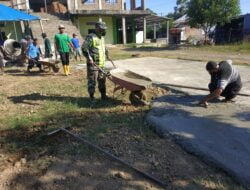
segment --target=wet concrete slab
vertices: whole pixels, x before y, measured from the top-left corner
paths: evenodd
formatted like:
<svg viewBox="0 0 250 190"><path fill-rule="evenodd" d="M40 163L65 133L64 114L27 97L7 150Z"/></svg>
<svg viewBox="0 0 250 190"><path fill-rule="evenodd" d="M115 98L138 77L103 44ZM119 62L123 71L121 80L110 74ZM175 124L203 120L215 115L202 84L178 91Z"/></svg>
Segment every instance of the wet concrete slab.
<svg viewBox="0 0 250 190"><path fill-rule="evenodd" d="M237 97L235 103L221 103L217 102L211 103L208 108L197 107L197 102L208 92L181 88L171 88L171 93L164 97L159 98L152 103L152 110L147 117L147 121L153 125L158 133L166 137L170 134L188 151L199 156L203 159L223 169L250 189L250 97ZM116 62L117 66L122 68L127 69L150 78L156 83L167 84L172 84L192 86L206 88L209 82L209 76L205 69L205 63L199 62L148 57L149 58L140 58L124 60ZM236 66L241 74L244 86L241 93L250 94L250 67L244 66Z"/></svg>
<svg viewBox="0 0 250 190"><path fill-rule="evenodd" d="M206 62L191 61L174 59L161 58L151 57L145 57L143 58L136 58L123 60L115 61L115 64L120 68L127 69L142 75L150 78L156 83L170 84L185 85L198 87L205 88L208 86L209 80L209 76L205 69ZM239 70L241 74L244 85L241 92L244 93L250 94L250 66L236 66ZM236 99L238 103L247 104L250 106L249 98L244 97L240 97ZM187 89L181 89L185 92L189 92L193 94L207 94L207 92ZM112 68L111 63L107 63L107 68ZM175 88L179 90L180 88ZM227 59L225 56L225 60Z"/></svg>

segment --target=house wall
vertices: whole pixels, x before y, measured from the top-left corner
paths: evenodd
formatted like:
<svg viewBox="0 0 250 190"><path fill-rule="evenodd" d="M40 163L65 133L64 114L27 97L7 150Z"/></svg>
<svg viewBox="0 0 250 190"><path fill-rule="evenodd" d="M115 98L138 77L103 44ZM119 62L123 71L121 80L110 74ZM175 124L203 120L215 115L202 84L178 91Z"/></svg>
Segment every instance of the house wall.
<svg viewBox="0 0 250 190"><path fill-rule="evenodd" d="M250 14L246 14L248 15L245 15L244 20L244 30L250 30Z"/></svg>
<svg viewBox="0 0 250 190"><path fill-rule="evenodd" d="M244 29L243 27L244 35L244 40L250 42L250 14L246 14L248 15L245 15L244 20Z"/></svg>
<svg viewBox="0 0 250 190"><path fill-rule="evenodd" d="M184 27L175 29L178 31L179 29L179 32L171 32L170 30L170 40L169 38L170 43L177 43L177 44L188 40L197 41L204 40L205 36L203 31L201 30L203 29L195 28L191 28L190 26L186 26Z"/></svg>
<svg viewBox="0 0 250 190"><path fill-rule="evenodd" d="M79 24L79 29L82 36L84 38L88 35L89 31L89 29L95 29L95 27L94 23L98 21L99 19L99 17L95 16L79 16L79 18L74 20L74 23L77 27ZM106 23L107 27L108 27L106 36L105 37L105 42L108 44L114 44L116 43L116 39L113 38L115 38L114 31L116 30L114 22L114 18L110 16L101 17L103 18L101 19Z"/></svg>
<svg viewBox="0 0 250 190"><path fill-rule="evenodd" d="M7 6L11 6L11 2L10 1L6 1L0 0L0 4L6 5Z"/></svg>
<svg viewBox="0 0 250 190"><path fill-rule="evenodd" d="M144 39L143 38L144 34L143 31L137 31L136 34L136 43L138 44L142 44Z"/></svg>
<svg viewBox="0 0 250 190"><path fill-rule="evenodd" d="M26 8L28 4L28 1L30 0L13 0L13 4L15 9L19 9L26 10ZM7 0L3 1L5 0L0 0L0 4L3 4L7 6L12 6L11 0Z"/></svg>
<svg viewBox="0 0 250 190"><path fill-rule="evenodd" d="M204 31L203 33L202 29L194 28L189 27L191 26L186 26L185 28L184 39L182 40L186 40L191 37L197 40L203 40L205 36L204 35Z"/></svg>
<svg viewBox="0 0 250 190"><path fill-rule="evenodd" d="M29 0L12 0L13 2L14 7L15 9L19 9L24 10L29 9Z"/></svg>

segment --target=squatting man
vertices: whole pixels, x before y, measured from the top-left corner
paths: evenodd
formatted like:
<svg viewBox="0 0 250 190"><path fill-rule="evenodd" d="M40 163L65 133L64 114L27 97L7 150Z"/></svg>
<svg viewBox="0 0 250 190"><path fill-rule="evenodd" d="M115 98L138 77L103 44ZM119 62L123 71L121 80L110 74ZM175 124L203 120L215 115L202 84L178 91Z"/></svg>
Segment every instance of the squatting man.
<svg viewBox="0 0 250 190"><path fill-rule="evenodd" d="M226 60L228 61L223 61L218 64L218 63L211 61L208 62L206 66L206 70L207 70L211 77L211 80L209 86L210 94L204 97L199 103L199 105L206 106L204 107L208 106L208 102L221 96L225 97L224 102L229 102L237 96L242 87L241 77L238 70L232 65L232 61L230 60Z"/></svg>

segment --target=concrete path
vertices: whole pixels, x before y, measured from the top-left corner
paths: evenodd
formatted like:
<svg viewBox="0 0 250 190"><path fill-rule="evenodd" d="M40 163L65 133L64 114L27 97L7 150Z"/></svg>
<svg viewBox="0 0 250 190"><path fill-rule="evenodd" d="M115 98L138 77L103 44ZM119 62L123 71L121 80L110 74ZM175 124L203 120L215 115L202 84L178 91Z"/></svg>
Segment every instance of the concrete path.
<svg viewBox="0 0 250 190"><path fill-rule="evenodd" d="M147 119L151 124L155 126L157 132L163 135L171 134L186 150L195 154L223 169L233 176L239 181L244 184L250 189L250 97L237 97L236 102L227 104L223 103L211 103L207 109L195 106L206 92L187 89L176 88L172 90L171 94L160 98L155 101L152 106L152 110L148 115ZM140 58L116 61L117 67L125 68L146 76L150 78L155 82L199 87L206 88L209 81L209 76L205 69L205 63L179 60L156 58L149 57L147 58ZM244 87L241 92L250 94L250 67L241 66L237 66L242 76Z"/></svg>

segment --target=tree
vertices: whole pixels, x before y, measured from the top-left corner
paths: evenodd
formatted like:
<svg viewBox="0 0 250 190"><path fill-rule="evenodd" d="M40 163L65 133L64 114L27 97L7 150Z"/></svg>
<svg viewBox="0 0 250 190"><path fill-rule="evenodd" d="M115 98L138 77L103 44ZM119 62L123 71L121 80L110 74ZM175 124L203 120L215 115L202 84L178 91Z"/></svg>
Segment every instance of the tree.
<svg viewBox="0 0 250 190"><path fill-rule="evenodd" d="M187 14L189 18L189 23L191 27L199 27L203 29L205 33L205 42L207 39L207 37L213 26L217 24L221 24L222 25L228 22L229 22L231 17L236 16L240 14L240 9L239 0L190 0L187 6Z"/></svg>
<svg viewBox="0 0 250 190"><path fill-rule="evenodd" d="M175 19L177 19L183 16L187 13L187 7L189 0L177 0L176 5L174 8L174 11Z"/></svg>
<svg viewBox="0 0 250 190"><path fill-rule="evenodd" d="M175 20L181 17L186 14L187 10L187 3L190 1L188 0L177 0L176 2L176 6L174 7L174 11L173 13L169 13L167 16L167 17L172 18Z"/></svg>

